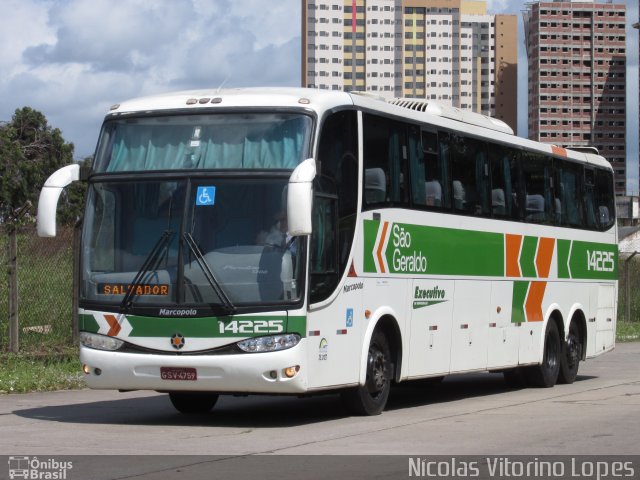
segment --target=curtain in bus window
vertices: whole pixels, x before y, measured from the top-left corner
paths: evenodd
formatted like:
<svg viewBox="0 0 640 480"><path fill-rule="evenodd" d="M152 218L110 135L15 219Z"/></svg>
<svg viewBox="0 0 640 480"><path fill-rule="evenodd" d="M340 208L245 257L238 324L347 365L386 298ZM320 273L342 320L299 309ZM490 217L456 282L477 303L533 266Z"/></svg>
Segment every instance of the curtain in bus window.
<svg viewBox="0 0 640 480"><path fill-rule="evenodd" d="M301 151L304 138L301 122L288 121L277 124L268 124L268 128L255 126L243 128L233 125L224 127L216 126L210 129L210 134L203 147L203 154L202 164L199 168L211 169L220 168L240 168L249 169L272 168L294 168L300 161L299 155Z"/></svg>
<svg viewBox="0 0 640 480"><path fill-rule="evenodd" d="M179 125L147 125L125 124L116 130L107 171L171 170L176 169L214 169L237 168L253 169L266 168L294 168L301 160L300 156L304 146L306 122L297 118L286 121L244 122L246 123L206 125L198 132L198 139L194 139L194 129L199 127Z"/></svg>
<svg viewBox="0 0 640 480"><path fill-rule="evenodd" d="M187 149L184 140L190 138L192 127L184 126L141 125L125 124L126 126L117 130L107 171L111 172L120 171L136 171L153 169L158 170L184 168L176 165L184 162Z"/></svg>
<svg viewBox="0 0 640 480"><path fill-rule="evenodd" d="M504 186L505 208L505 214L508 216L513 216L513 211L512 207L514 198L514 192L512 186L511 169L510 160L508 154L504 154L502 158L502 162Z"/></svg>
<svg viewBox="0 0 640 480"><path fill-rule="evenodd" d="M401 197L401 188L402 174L400 164L400 141L398 132L395 130L389 135L388 152L388 157L390 176L390 197L391 201L399 201Z"/></svg>
<svg viewBox="0 0 640 480"><path fill-rule="evenodd" d="M477 197L476 201L476 205L473 213L487 215L489 211L488 202L488 195L489 183L486 175L487 171L485 146L479 142L473 142L472 145L479 147L475 156L476 186Z"/></svg>
<svg viewBox="0 0 640 480"><path fill-rule="evenodd" d="M409 158L411 185L412 198L414 205L426 205L427 202L425 162L423 148L417 133L417 129L412 128L409 137Z"/></svg>
<svg viewBox="0 0 640 480"><path fill-rule="evenodd" d="M449 135L444 133L438 133L438 156L437 163L438 161L437 169L440 179L440 185L442 189L442 194L441 207L450 208L451 204L450 192L451 192L449 176L449 162L450 158Z"/></svg>

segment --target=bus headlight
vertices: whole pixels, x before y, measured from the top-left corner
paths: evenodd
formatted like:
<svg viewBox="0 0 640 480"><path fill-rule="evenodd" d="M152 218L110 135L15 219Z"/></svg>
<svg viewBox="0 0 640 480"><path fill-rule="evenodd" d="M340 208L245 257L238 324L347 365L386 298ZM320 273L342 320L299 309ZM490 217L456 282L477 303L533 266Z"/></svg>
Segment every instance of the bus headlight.
<svg viewBox="0 0 640 480"><path fill-rule="evenodd" d="M248 353L269 352L283 350L291 348L298 344L300 340L300 336L296 334L283 334L281 335L277 335L262 337L252 338L237 342L238 347L243 351Z"/></svg>
<svg viewBox="0 0 640 480"><path fill-rule="evenodd" d="M85 332L80 332L80 337L79 335L80 342L83 346L99 350L115 351L122 347L124 343L123 341L115 338L97 334Z"/></svg>

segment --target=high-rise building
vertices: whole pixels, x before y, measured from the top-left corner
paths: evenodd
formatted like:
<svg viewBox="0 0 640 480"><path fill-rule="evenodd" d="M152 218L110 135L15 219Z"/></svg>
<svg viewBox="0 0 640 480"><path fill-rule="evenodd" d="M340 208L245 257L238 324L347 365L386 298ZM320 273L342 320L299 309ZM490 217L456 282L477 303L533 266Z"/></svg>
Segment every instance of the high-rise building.
<svg viewBox="0 0 640 480"><path fill-rule="evenodd" d="M626 188L625 135L625 77L626 63L625 40L625 4L566 1L562 2L541 2L529 4L524 14L525 36L528 59L529 139L567 147L593 146L614 166L616 194L624 196Z"/></svg>
<svg viewBox="0 0 640 480"><path fill-rule="evenodd" d="M470 0L303 0L302 17L302 82L303 86L340 90L368 91L387 98L402 97L422 98L500 118L515 130L517 121L517 17L513 15L487 15L486 1Z"/></svg>

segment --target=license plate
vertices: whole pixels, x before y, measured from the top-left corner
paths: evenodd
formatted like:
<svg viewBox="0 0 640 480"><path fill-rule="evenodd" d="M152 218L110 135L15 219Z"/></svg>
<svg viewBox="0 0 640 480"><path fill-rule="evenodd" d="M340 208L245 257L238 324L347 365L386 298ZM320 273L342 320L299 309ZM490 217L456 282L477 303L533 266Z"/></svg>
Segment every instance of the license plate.
<svg viewBox="0 0 640 480"><path fill-rule="evenodd" d="M161 379L166 380L191 381L197 381L197 372L195 368L168 367L161 367L160 370Z"/></svg>

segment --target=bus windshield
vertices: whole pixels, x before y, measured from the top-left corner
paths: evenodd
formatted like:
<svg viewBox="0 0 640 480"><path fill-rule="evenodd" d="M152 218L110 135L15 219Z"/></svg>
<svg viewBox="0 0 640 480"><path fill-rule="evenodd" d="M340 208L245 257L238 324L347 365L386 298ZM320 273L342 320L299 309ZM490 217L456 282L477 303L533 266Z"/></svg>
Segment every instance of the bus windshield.
<svg viewBox="0 0 640 480"><path fill-rule="evenodd" d="M309 143L312 120L309 116L293 113L272 113L229 113L155 116L131 118L118 118L109 120L105 123L98 148L95 168L95 172L119 172L161 170L245 169L294 169L304 158L304 152Z"/></svg>
<svg viewBox="0 0 640 480"><path fill-rule="evenodd" d="M83 300L107 305L162 306L180 305L230 309L243 306L290 304L300 299L301 269L299 239L287 235L286 210L287 179L284 174L273 178L244 179L209 177L146 180L139 179L94 182L91 187L85 220L83 270Z"/></svg>

